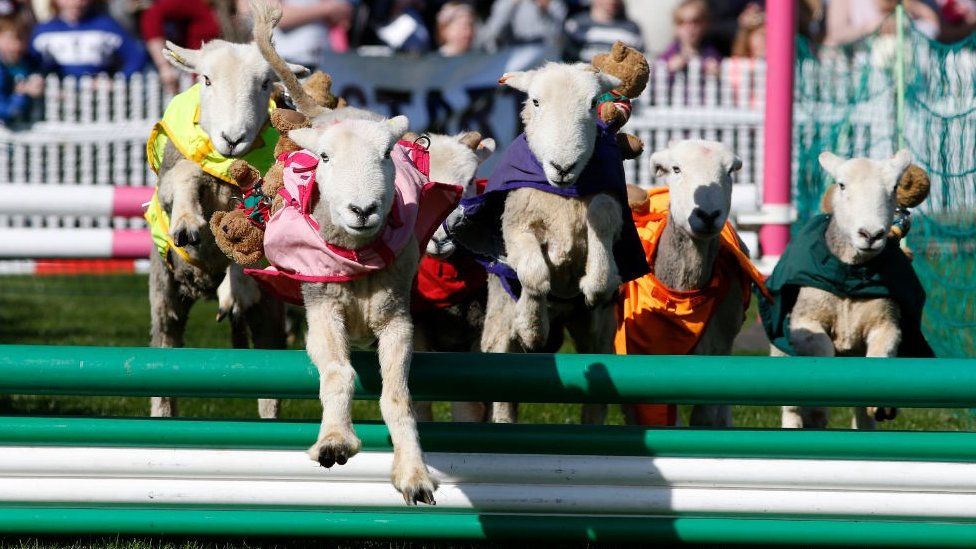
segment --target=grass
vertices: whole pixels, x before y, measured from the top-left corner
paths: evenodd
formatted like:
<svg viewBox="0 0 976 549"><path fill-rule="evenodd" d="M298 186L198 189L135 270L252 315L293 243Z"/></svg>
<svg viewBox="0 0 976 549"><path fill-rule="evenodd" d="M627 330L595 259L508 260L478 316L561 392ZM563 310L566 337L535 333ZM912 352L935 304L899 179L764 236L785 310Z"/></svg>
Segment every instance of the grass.
<svg viewBox="0 0 976 549"><path fill-rule="evenodd" d="M112 275L107 276L49 277L0 277L0 344L135 346L146 346L149 339L149 314L147 296L147 277L138 275ZM93 537L64 539L25 538L0 539L0 547L35 549L47 548L174 549L214 549L227 547L290 548L313 546L311 542L297 540L285 543L279 541ZM12 395L0 398L0 415L32 414L102 416L147 416L149 409L148 399L117 397L58 397ZM976 420L968 410L918 410L902 410L897 421L883 424L880 428L910 430L976 430ZM185 339L188 347L229 348L229 325L215 323L216 307L215 302L200 302L192 310ZM243 399L180 399L180 411L182 416L216 418L256 418L256 402ZM526 404L521 408L521 420L527 423L576 423L579 417L579 405L557 404ZM736 425L742 427L779 427L778 407L738 407L734 411ZM312 400L285 400L282 406L282 418L316 420L320 418L319 402ZM369 542L357 542L335 544L339 547L444 547L443 544ZM380 419L377 403L370 401L356 401L353 416L357 419ZM847 428L850 424L850 409L836 409L831 419L831 428ZM435 403L435 418L440 421L449 421L449 406L445 403ZM623 417L618 407L612 407L608 423L623 424ZM751 354L763 352L754 345L739 351ZM686 424L690 408L682 406L681 413ZM452 547L487 547L482 544L452 545ZM755 311L750 311L749 318L756 319Z"/></svg>

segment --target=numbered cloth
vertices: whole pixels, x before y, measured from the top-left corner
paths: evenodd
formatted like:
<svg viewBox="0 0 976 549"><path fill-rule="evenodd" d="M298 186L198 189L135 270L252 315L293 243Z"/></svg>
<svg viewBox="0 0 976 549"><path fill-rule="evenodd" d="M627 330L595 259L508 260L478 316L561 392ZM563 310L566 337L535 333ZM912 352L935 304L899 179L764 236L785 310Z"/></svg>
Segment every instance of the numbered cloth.
<svg viewBox="0 0 976 549"><path fill-rule="evenodd" d="M609 194L618 200L623 221L620 237L613 246L613 255L621 279L628 282L650 272L627 203L626 187L622 157L616 143L615 133L600 122L593 155L575 183L565 187L555 187L548 182L541 164L530 149L525 134L520 134L506 150L490 176L484 193L461 201L462 215L451 222L450 231L457 242L477 255L489 273L499 276L506 290L516 299L522 290L514 269L506 263L506 253L501 228L501 218L508 193L516 189L528 188L569 198L583 198L602 193Z"/></svg>
<svg viewBox="0 0 976 549"><path fill-rule="evenodd" d="M284 206L267 222L264 240L265 254L270 266L264 269L245 269L264 287L282 299L297 304L302 304L301 283L306 282L346 282L360 278L389 266L413 239L422 252L434 231L459 202L462 187L429 181L429 153L419 145L401 140L394 147L391 154L395 170L395 200L380 235L370 244L360 249L347 249L328 243L320 236L318 224L311 215L318 196L315 172L319 161L317 156L304 150L283 154L280 160L284 165L283 186L278 192L284 199Z"/></svg>
<svg viewBox="0 0 976 549"><path fill-rule="evenodd" d="M826 240L826 232L831 220L831 214L822 214L814 217L795 235L767 281L767 286L772 296L772 302L760 301L760 311L764 327L771 342L780 350L791 355L797 354L789 339L790 327L790 316L801 287L813 287L844 298L891 298L898 304L900 311L901 342L898 351L898 357L934 357L933 352L921 331L922 314L926 298L926 293L912 266L911 262L901 249L897 239L888 239L885 248L876 257L861 265L850 265L843 262L830 252Z"/></svg>
<svg viewBox="0 0 976 549"><path fill-rule="evenodd" d="M649 190L647 202L634 208L634 222L643 248L643 252L652 272L622 285L617 308L617 328L614 343L616 354L637 355L686 355L692 352L708 327L718 305L733 291L742 293L744 315L749 306L754 286L764 299L769 298L761 274L751 262L735 229L728 221L719 235L720 247L708 284L698 290L680 291L668 287L653 274L658 244L668 221L670 199L667 187ZM643 425L674 425L676 418L675 405L639 404L633 407L637 423Z"/></svg>

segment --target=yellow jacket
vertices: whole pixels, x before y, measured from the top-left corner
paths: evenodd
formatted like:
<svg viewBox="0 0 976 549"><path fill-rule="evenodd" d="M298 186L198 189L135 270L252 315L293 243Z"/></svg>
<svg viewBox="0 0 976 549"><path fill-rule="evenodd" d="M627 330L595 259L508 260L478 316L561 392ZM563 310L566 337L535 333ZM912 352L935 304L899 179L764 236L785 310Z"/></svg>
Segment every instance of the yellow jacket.
<svg viewBox="0 0 976 549"><path fill-rule="evenodd" d="M240 185L229 174L231 164L237 159L223 156L214 147L209 137L199 124L200 108L200 85L196 84L184 92L174 97L167 107L162 119L154 125L146 145L147 159L152 171L158 172L167 143L171 142L183 156L199 165L203 171L229 184ZM173 251L190 264L201 267L184 249L176 246L169 234L169 218L155 192L145 214L155 246L163 258L169 263L168 251ZM280 136L277 131L267 123L258 136L251 150L241 158L265 174L274 162L274 149ZM271 102L269 112L276 106Z"/></svg>

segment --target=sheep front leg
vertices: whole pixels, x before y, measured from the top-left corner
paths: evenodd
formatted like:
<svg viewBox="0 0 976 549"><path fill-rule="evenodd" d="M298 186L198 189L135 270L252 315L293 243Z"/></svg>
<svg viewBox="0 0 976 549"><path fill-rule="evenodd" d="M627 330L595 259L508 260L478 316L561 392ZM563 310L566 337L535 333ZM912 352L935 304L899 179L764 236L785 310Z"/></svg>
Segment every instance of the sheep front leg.
<svg viewBox="0 0 976 549"><path fill-rule="evenodd" d="M191 307L193 302L180 293L179 284L160 255L153 250L150 259L149 292L151 323L151 346L164 348L183 347L185 329ZM178 415L177 401L170 397L151 397L151 417L173 417Z"/></svg>
<svg viewBox="0 0 976 549"><path fill-rule="evenodd" d="M389 430L394 449L392 484L403 496L408 505L415 505L419 502L435 505L433 496L436 486L424 462L415 420L411 406L411 398L408 386L408 377L413 344L413 328L409 315L405 313L395 316L376 332L378 340L378 357L381 369L382 383L380 402L381 413Z"/></svg>
<svg viewBox="0 0 976 549"><path fill-rule="evenodd" d="M207 224L200 201L200 179L203 173L201 169L195 163L182 159L162 176L166 180L160 182L160 188L166 188L172 199L172 206L170 214L170 228L169 233L176 245L181 247L199 243L201 232Z"/></svg>
<svg viewBox="0 0 976 549"><path fill-rule="evenodd" d="M594 307L609 300L620 285L621 281L612 252L614 242L619 235L622 225L619 205L612 196L601 194L592 198L587 206L587 255L584 275L580 281L580 289L589 307Z"/></svg>
<svg viewBox="0 0 976 549"><path fill-rule="evenodd" d="M885 319L870 329L867 334L866 341L866 357L889 358L897 357L898 348L901 342L901 331L895 319ZM897 408L878 407L860 407L855 409L852 421L852 427L856 429L872 430L876 428L877 421L882 421L895 418L897 414Z"/></svg>
<svg viewBox="0 0 976 549"><path fill-rule="evenodd" d="M825 326L816 320L797 315L794 307L794 316L792 320L789 337L791 343L799 356L823 356L830 357L835 356L836 352L833 342ZM804 427L802 428L826 428L829 418L829 409L822 407L783 407L782 424L784 428Z"/></svg>
<svg viewBox="0 0 976 549"><path fill-rule="evenodd" d="M514 320L512 326L514 332L528 351L538 350L544 345L549 333L548 305L547 298L551 284L549 268L540 243L532 233L518 233L506 238L506 248L509 252L509 258L522 286L522 291L516 303Z"/></svg>
<svg viewBox="0 0 976 549"><path fill-rule="evenodd" d="M361 442L352 429L351 410L355 379L355 372L350 362L345 327L345 318L338 306L325 302L307 307L309 329L307 339L307 352L318 370L320 379L319 394L323 410L321 427L317 441L308 451L309 457L327 469L335 464L343 465L360 450Z"/></svg>

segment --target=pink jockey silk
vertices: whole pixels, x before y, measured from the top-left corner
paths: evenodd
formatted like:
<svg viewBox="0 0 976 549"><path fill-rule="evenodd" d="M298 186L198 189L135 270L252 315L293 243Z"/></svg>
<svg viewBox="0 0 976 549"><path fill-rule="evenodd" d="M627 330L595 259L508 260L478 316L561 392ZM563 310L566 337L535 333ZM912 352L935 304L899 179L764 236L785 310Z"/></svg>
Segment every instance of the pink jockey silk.
<svg viewBox="0 0 976 549"><path fill-rule="evenodd" d="M380 270L391 264L414 236L421 252L436 229L460 201L462 187L429 181L429 154L422 146L406 141L399 141L391 152L395 170L396 196L385 226L377 239L368 246L354 250L337 247L325 242L311 213L317 196L315 174L319 157L305 150L282 155L278 160L285 165L283 187L278 193L285 199L285 206L268 221L264 238L265 254L271 266L264 269L246 269L261 285L286 301L299 304L303 301L301 291L301 282L347 282Z"/></svg>

